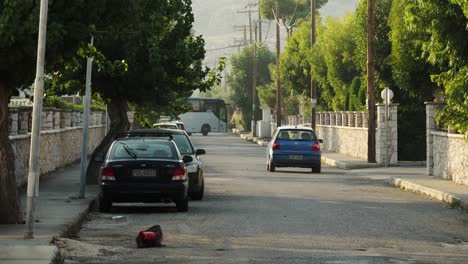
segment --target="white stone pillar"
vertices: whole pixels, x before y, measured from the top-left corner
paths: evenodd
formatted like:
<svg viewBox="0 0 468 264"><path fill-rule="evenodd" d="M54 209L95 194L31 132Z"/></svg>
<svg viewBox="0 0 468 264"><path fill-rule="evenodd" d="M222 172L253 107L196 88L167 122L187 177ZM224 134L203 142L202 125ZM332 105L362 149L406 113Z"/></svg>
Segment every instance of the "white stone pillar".
<svg viewBox="0 0 468 264"><path fill-rule="evenodd" d="M336 126L336 119L337 113L335 112L330 112L330 125L332 126Z"/></svg>
<svg viewBox="0 0 468 264"><path fill-rule="evenodd" d="M348 115L346 111L342 112L342 126L348 126Z"/></svg>
<svg viewBox="0 0 468 264"><path fill-rule="evenodd" d="M330 126L331 124L331 112L327 111L329 112L325 112L325 118L326 122L325 125Z"/></svg>
<svg viewBox="0 0 468 264"><path fill-rule="evenodd" d="M385 104L377 104L377 117L376 140L376 159L377 163L385 163L385 159L387 158L388 164L394 164L398 163L398 114L397 110L398 108L398 104L389 104L387 123L388 127L386 127L385 116L386 112L385 108Z"/></svg>
<svg viewBox="0 0 468 264"><path fill-rule="evenodd" d="M17 109L9 108L9 120L8 118L9 124L9 128L8 128L10 137L11 136L14 136L18 134L18 125L19 113Z"/></svg>
<svg viewBox="0 0 468 264"><path fill-rule="evenodd" d="M28 121L30 110L20 109L19 113L18 128L18 134L27 134L28 132Z"/></svg>
<svg viewBox="0 0 468 264"><path fill-rule="evenodd" d="M362 117L361 112L360 112L354 111L356 112L352 112L354 113L355 121L355 127L361 127L362 125Z"/></svg>
<svg viewBox="0 0 468 264"><path fill-rule="evenodd" d="M338 111L340 112L336 112L336 126L342 126L342 112Z"/></svg>
<svg viewBox="0 0 468 264"><path fill-rule="evenodd" d="M427 175L432 176L433 174L434 163L433 158L434 151L433 150L433 140L432 131L437 130L437 126L435 120L436 110L442 109L445 103L429 102L425 102L426 108L426 159Z"/></svg>
<svg viewBox="0 0 468 264"><path fill-rule="evenodd" d="M354 124L355 119L354 116L354 112L350 111L347 111L348 121L348 127L354 127L355 125L354 126L355 122Z"/></svg>
<svg viewBox="0 0 468 264"><path fill-rule="evenodd" d="M53 124L54 129L56 130L60 129L61 112L61 110L58 110L58 109L54 111Z"/></svg>

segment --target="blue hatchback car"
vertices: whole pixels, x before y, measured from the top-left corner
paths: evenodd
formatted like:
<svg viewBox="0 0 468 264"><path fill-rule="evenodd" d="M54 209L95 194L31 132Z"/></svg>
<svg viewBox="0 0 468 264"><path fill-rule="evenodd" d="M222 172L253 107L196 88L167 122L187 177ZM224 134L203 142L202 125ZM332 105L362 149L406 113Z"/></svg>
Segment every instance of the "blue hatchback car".
<svg viewBox="0 0 468 264"><path fill-rule="evenodd" d="M274 172L276 167L292 167L311 168L313 173L321 173L321 156L320 143L324 142L320 139L318 139L313 129L307 127L293 126L286 126L278 128L268 146L267 151L267 171Z"/></svg>

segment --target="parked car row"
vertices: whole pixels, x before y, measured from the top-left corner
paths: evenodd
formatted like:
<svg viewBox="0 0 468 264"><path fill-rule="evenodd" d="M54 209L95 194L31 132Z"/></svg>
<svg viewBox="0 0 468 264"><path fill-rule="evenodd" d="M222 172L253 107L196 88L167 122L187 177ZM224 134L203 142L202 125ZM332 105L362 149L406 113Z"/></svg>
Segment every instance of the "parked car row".
<svg viewBox="0 0 468 264"><path fill-rule="evenodd" d="M153 124L153 128L168 129L177 129L186 131L184 123L180 121L168 121L166 122L162 122ZM189 135L191 135L190 131L186 133Z"/></svg>
<svg viewBox="0 0 468 264"><path fill-rule="evenodd" d="M184 130L155 128L157 129L148 129L134 130L120 135L115 139L102 162L100 173L101 192L99 198L99 211L104 212L109 211L114 203L131 202L158 203L158 202L169 203L174 202L179 213L188 211L189 196L192 200L202 200L204 195L204 188L203 167L199 156L205 154L205 149L195 149L188 135Z"/></svg>
<svg viewBox="0 0 468 264"><path fill-rule="evenodd" d="M193 200L202 200L204 195L204 189L203 166L199 156L205 154L205 149L195 149L187 132L183 130L183 124L169 123L154 124L158 128L134 130L120 135L115 139L102 162L100 173L101 192L99 198L99 208L102 213L110 210L114 203L131 202L158 203L158 202L169 203L174 202L179 212L186 212L189 208L189 197ZM277 129L267 148L267 170L274 173L277 167L294 167L311 168L313 173L321 173L321 156L320 143L324 142L319 139L311 128L298 126L285 126Z"/></svg>

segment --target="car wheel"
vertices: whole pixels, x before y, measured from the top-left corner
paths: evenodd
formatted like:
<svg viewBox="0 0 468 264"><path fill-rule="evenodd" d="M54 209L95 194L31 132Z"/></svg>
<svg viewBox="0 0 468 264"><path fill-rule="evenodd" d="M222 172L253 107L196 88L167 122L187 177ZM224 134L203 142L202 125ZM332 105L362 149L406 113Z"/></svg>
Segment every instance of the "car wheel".
<svg viewBox="0 0 468 264"><path fill-rule="evenodd" d="M269 171L271 172L275 172L275 166L271 160L269 162L268 168L269 166Z"/></svg>
<svg viewBox="0 0 468 264"><path fill-rule="evenodd" d="M112 201L107 198L102 194L99 197L99 202L98 200L99 206L99 211L102 212L109 212L112 206Z"/></svg>
<svg viewBox="0 0 468 264"><path fill-rule="evenodd" d="M207 136L210 130L210 126L206 124L204 124L201 129L202 134L203 136Z"/></svg>
<svg viewBox="0 0 468 264"><path fill-rule="evenodd" d="M312 169L312 173L321 173L321 166L320 165L317 167L313 167Z"/></svg>
<svg viewBox="0 0 468 264"><path fill-rule="evenodd" d="M187 212L188 210L188 196L183 197L185 198L181 198L175 201L177 210L179 212Z"/></svg>
<svg viewBox="0 0 468 264"><path fill-rule="evenodd" d="M199 191L192 194L191 197L194 200L202 200L204 195L204 181L202 181L202 185Z"/></svg>

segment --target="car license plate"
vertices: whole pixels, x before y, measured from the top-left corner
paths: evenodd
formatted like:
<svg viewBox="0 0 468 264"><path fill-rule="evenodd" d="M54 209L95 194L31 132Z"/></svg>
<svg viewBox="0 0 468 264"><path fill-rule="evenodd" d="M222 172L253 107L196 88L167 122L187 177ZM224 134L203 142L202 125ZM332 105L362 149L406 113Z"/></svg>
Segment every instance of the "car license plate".
<svg viewBox="0 0 468 264"><path fill-rule="evenodd" d="M157 171L154 169L136 169L132 170L132 176L139 177L152 177L157 176Z"/></svg>
<svg viewBox="0 0 468 264"><path fill-rule="evenodd" d="M303 156L301 155L289 155L289 159L294 160L303 160Z"/></svg>

